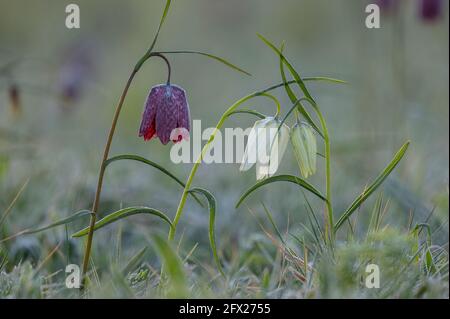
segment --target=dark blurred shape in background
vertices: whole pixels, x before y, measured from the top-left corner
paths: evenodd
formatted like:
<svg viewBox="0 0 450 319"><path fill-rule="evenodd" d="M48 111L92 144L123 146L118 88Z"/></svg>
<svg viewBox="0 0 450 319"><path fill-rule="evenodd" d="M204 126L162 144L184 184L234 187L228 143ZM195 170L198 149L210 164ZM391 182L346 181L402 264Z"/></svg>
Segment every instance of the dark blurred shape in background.
<svg viewBox="0 0 450 319"><path fill-rule="evenodd" d="M439 18L440 18L442 13L443 7L443 1L441 0L420 0L420 15L423 20L428 21L434 21Z"/></svg>
<svg viewBox="0 0 450 319"><path fill-rule="evenodd" d="M63 60L59 73L58 84L58 91L62 101L64 109L70 109L73 105L79 101L83 94L88 82L93 75L94 66L93 55L93 44L89 41L85 41L80 43L73 43L64 51Z"/></svg>
<svg viewBox="0 0 450 319"><path fill-rule="evenodd" d="M18 85L14 83L13 83L9 85L8 93L10 104L10 108L14 115L20 115L21 111L20 95L20 91Z"/></svg>

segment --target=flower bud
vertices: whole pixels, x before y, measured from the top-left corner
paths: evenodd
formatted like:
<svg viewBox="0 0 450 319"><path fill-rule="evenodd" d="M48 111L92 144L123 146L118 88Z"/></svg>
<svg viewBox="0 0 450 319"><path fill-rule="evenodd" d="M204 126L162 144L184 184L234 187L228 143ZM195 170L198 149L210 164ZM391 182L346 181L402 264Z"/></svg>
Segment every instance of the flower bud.
<svg viewBox="0 0 450 319"><path fill-rule="evenodd" d="M311 175L313 175L316 171L317 145L314 129L309 125L305 123L298 123L291 129L290 136L291 142L293 146L294 153L300 169L300 171L303 177L306 178Z"/></svg>

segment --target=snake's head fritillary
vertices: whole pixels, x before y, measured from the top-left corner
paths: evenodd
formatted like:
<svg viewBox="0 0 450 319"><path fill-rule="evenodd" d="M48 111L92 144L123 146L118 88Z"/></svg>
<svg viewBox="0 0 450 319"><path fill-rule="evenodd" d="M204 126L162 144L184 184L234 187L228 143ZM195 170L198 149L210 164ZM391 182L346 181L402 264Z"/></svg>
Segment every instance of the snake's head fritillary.
<svg viewBox="0 0 450 319"><path fill-rule="evenodd" d="M162 144L166 145L170 141L176 143L184 140L189 140L190 122L190 114L189 107L186 96L185 90L178 86L170 84L160 84L152 88L146 100L140 128L139 132L139 136L144 138L144 140L149 140L155 136L159 138Z"/></svg>

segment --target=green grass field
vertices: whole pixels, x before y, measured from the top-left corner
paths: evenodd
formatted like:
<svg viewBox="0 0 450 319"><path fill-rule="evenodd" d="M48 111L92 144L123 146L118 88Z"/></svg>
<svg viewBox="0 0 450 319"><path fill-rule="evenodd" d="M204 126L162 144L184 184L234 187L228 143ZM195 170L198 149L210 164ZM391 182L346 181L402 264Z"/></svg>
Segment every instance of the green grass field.
<svg viewBox="0 0 450 319"><path fill-rule="evenodd" d="M360 1L284 1L280 5L267 1L143 1L79 1L82 28L71 30L64 27L65 4L49 0L26 2L30 12L22 12L25 1L0 0L0 35L0 298L427 298L449 298L448 239L449 196L448 181L448 3L444 3L435 21L424 20L417 1L404 2L395 9L382 11L382 29L365 28L365 4ZM167 66L161 57L170 61L170 81L186 90L192 120L201 120L202 128L252 127L256 121L270 117L279 131L287 124L286 150L276 173L256 181L254 168L240 172L240 164L173 163L170 159L171 142L163 146L158 139L146 141L138 137L142 108L150 88L167 80ZM86 271L81 290L68 288L66 266L73 264ZM202 142L206 154L214 144L212 139ZM118 107L121 112L117 122L113 118ZM157 107L170 107L170 101Z"/></svg>

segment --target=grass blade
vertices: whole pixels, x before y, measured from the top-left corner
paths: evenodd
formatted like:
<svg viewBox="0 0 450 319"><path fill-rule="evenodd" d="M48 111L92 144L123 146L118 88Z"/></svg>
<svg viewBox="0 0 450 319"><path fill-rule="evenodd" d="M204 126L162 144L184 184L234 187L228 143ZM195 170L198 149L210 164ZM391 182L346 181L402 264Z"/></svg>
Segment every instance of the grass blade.
<svg viewBox="0 0 450 319"><path fill-rule="evenodd" d="M94 231L104 227L119 220L133 215L140 214L148 214L153 215L160 218L166 222L172 227L172 224L169 218L163 213L158 210L152 208L144 207L129 207L112 213L106 216L100 220L96 222L94 227ZM74 237L81 237L87 235L89 231L89 226L71 235Z"/></svg>
<svg viewBox="0 0 450 319"><path fill-rule="evenodd" d="M242 202L253 192L257 189L265 185L275 182L281 181L294 183L302 187L315 195L326 202L326 198L313 186L304 180L298 177L291 175L279 175L270 177L258 182L245 192L241 197L236 205L236 208L239 207Z"/></svg>
<svg viewBox="0 0 450 319"><path fill-rule="evenodd" d="M265 205L264 203L261 203L265 212L265 213L277 235L281 242L285 245L286 245L286 242L276 224L272 216L272 215Z"/></svg>
<svg viewBox="0 0 450 319"><path fill-rule="evenodd" d="M6 209L0 217L0 228L1 228L8 215L11 211L17 201L20 197L23 192L26 188L29 182L29 179L26 180L26 181L19 190L16 194L15 196L8 207Z"/></svg>
<svg viewBox="0 0 450 319"><path fill-rule="evenodd" d="M160 236L156 234L152 236L152 241L155 248L157 252L161 258L164 265L164 273L168 275L170 279L170 286L168 290L168 297L173 298L187 298L187 282L182 262L169 243Z"/></svg>
<svg viewBox="0 0 450 319"><path fill-rule="evenodd" d="M70 223L83 217L88 216L92 213L91 212L87 210L81 210L68 217L62 219L50 224L49 225L34 229L27 229L19 232L7 238L0 240L0 243L17 237L19 236L33 234L41 232L58 226L66 225Z"/></svg>
<svg viewBox="0 0 450 319"><path fill-rule="evenodd" d="M224 276L225 275L221 266L220 260L217 251L215 237L215 223L216 205L216 201L214 196L210 192L205 189L201 188L194 188L188 191L190 192L199 193L204 195L208 202L210 216L209 223L209 239L214 259L220 273Z"/></svg>
<svg viewBox="0 0 450 319"><path fill-rule="evenodd" d="M247 75L250 76L252 75L248 72L237 66L218 56L208 53L199 51L189 50L182 50L178 51L160 51L155 53L168 54L195 54L207 57L217 61L237 71Z"/></svg>
<svg viewBox="0 0 450 319"><path fill-rule="evenodd" d="M120 155L109 158L105 163L105 168L110 164L116 161L125 160L131 160L140 162L146 164L155 168L171 178L184 188L185 188L185 183L184 183L178 178L176 176L160 165L152 161L138 155L124 154L125 155ZM203 203L194 195L192 194L193 198L199 203L199 205L203 207Z"/></svg>
<svg viewBox="0 0 450 319"><path fill-rule="evenodd" d="M409 141L403 145L395 155L391 161L380 174L370 186L366 188L364 192L359 195L352 203L342 215L335 225L335 231L339 229L342 225L352 214L372 193L378 188L389 175L397 165L403 157L410 143Z"/></svg>

